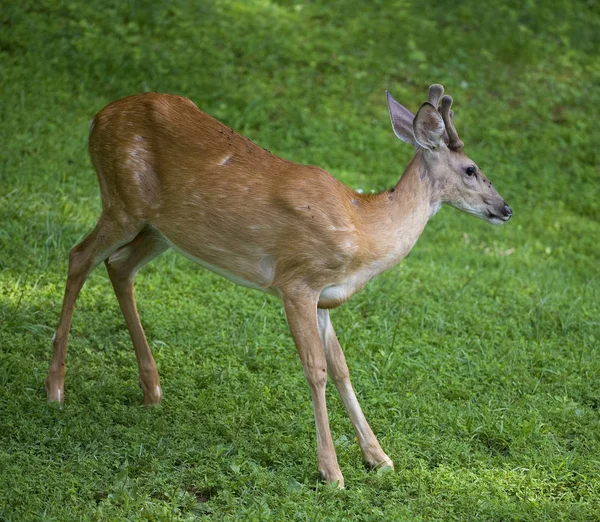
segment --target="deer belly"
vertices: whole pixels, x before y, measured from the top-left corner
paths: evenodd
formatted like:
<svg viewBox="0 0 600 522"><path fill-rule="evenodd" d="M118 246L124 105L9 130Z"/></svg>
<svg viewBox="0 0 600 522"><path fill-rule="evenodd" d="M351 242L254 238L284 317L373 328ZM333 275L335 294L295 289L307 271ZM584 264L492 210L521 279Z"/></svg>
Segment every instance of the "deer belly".
<svg viewBox="0 0 600 522"><path fill-rule="evenodd" d="M200 257L193 255L174 244L170 243L173 248L189 259L209 270L239 285L267 292L272 292L271 287L275 274L275 261L273 256L266 255L255 258L240 260L236 262L224 255L222 260L218 265L210 262Z"/></svg>

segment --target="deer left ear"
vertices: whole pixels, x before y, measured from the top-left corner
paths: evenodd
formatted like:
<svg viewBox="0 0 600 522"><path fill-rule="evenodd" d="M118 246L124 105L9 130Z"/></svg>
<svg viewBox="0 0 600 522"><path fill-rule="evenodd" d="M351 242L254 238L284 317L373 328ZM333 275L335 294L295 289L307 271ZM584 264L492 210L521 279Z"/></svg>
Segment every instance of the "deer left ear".
<svg viewBox="0 0 600 522"><path fill-rule="evenodd" d="M387 100L390 118L395 135L401 140L414 146L417 146L413 133L413 124L414 116L412 112L395 100L391 94L387 91L386 92Z"/></svg>
<svg viewBox="0 0 600 522"><path fill-rule="evenodd" d="M445 130L444 122L437 110L431 103L425 102L416 114L413 124L413 132L418 145L426 149L431 151L435 149L443 143L443 137Z"/></svg>

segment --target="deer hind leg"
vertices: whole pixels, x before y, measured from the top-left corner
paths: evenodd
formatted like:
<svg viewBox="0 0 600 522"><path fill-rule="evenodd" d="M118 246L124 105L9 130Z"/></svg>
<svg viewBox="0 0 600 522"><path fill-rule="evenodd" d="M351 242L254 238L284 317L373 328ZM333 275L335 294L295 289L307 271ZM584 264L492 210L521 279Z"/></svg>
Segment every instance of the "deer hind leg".
<svg viewBox="0 0 600 522"><path fill-rule="evenodd" d="M46 388L48 401L63 403L64 399L65 362L69 335L75 303L82 287L92 270L118 248L135 237L140 227L124 220L119 222L103 213L95 228L85 239L74 247L70 252L68 274L62 308L59 323L53 339L53 355L46 382Z"/></svg>
<svg viewBox="0 0 600 522"><path fill-rule="evenodd" d="M317 309L319 332L327 360L328 371L341 397L353 425L363 456L365 464L371 468L387 466L394 467L391 459L385 454L367 421L358 402L350 380L349 373L344 354L337 338L331 322L328 309Z"/></svg>
<svg viewBox="0 0 600 522"><path fill-rule="evenodd" d="M110 279L128 328L134 347L139 370L139 381L144 393L144 405L148 406L159 403L162 395L157 368L142 327L137 310L134 293L134 281L137 271L149 262L168 249L169 247L160 234L150 227L146 227L129 243L123 246L113 253L105 262Z"/></svg>

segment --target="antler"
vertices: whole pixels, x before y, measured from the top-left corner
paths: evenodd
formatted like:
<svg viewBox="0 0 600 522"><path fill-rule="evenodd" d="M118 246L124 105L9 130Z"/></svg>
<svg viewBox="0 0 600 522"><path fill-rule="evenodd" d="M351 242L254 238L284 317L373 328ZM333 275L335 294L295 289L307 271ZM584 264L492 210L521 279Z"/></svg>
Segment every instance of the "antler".
<svg viewBox="0 0 600 522"><path fill-rule="evenodd" d="M443 94L444 90L443 86L439 84L434 84L429 87L429 93L428 102L432 105L438 110L439 101Z"/></svg>
<svg viewBox="0 0 600 522"><path fill-rule="evenodd" d="M449 138L448 147L453 150L459 150L464 147L464 143L460 139L454 125L453 118L453 112L451 108L453 101L450 96L447 95L442 97L441 109L441 113L446 129ZM430 89L430 97L431 95L431 87Z"/></svg>

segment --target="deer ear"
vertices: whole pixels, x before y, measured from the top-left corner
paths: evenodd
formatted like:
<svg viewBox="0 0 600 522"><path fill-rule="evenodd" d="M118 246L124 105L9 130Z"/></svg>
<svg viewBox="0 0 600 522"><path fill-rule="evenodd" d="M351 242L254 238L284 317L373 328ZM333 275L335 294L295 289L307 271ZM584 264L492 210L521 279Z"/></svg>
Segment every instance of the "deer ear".
<svg viewBox="0 0 600 522"><path fill-rule="evenodd" d="M413 124L414 116L412 112L396 101L390 93L386 91L387 100L390 118L395 135L401 140L416 147L417 145L413 132Z"/></svg>
<svg viewBox="0 0 600 522"><path fill-rule="evenodd" d="M414 136L418 145L430 151L435 149L444 142L442 138L445 131L445 126L442 118L435 107L428 102L425 102L418 111L413 123L413 130Z"/></svg>

